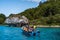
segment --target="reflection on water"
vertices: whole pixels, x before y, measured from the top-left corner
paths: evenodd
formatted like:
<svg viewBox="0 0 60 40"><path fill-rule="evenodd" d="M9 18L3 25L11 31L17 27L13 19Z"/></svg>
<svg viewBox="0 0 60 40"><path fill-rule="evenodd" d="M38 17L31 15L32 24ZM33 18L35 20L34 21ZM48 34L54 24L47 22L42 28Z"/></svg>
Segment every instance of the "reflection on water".
<svg viewBox="0 0 60 40"><path fill-rule="evenodd" d="M0 26L0 40L60 40L60 28L38 28L36 29L40 30L40 36L32 36L28 37L22 34L22 30L20 28L12 27Z"/></svg>

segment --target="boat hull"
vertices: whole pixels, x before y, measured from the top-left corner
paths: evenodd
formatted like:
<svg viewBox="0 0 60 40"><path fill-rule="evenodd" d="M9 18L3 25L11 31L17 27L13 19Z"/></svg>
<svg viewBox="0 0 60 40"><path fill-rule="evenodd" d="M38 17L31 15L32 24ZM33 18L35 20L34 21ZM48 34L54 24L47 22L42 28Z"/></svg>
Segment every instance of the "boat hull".
<svg viewBox="0 0 60 40"><path fill-rule="evenodd" d="M24 29L22 33L27 36L39 36L40 34L40 32L39 31L33 32L35 31L30 32L24 31Z"/></svg>

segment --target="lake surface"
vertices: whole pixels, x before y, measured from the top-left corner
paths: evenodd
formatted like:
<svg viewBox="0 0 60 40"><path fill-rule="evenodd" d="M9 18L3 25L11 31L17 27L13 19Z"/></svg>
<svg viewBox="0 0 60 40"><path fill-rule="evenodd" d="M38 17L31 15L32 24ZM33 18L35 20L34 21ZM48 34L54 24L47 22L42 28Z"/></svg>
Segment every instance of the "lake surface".
<svg viewBox="0 0 60 40"><path fill-rule="evenodd" d="M1 26L0 27L0 40L60 40L60 28L38 28L36 29L40 30L40 36L32 36L28 37L22 34L22 32L21 28L13 27Z"/></svg>

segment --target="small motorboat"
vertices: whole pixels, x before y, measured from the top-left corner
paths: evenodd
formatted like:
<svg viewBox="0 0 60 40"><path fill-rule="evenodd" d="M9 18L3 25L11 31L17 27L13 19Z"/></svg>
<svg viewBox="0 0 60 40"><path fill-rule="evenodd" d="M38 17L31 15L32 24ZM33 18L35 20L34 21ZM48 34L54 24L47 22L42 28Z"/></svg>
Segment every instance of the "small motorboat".
<svg viewBox="0 0 60 40"><path fill-rule="evenodd" d="M22 27L22 33L27 36L39 36L40 35L40 31L35 29L32 27L28 28L30 27L23 26L25 27Z"/></svg>
<svg viewBox="0 0 60 40"><path fill-rule="evenodd" d="M40 31L39 30L30 32L28 30L28 32L24 30L23 29L22 33L27 36L39 36L40 35Z"/></svg>

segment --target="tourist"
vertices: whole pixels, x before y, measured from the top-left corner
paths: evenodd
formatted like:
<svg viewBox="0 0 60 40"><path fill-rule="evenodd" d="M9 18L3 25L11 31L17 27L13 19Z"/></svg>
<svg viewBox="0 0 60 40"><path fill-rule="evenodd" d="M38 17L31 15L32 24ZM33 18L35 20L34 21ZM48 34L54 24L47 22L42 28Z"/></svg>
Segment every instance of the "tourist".
<svg viewBox="0 0 60 40"><path fill-rule="evenodd" d="M26 27L24 27L23 30L27 32L28 32L28 28Z"/></svg>
<svg viewBox="0 0 60 40"><path fill-rule="evenodd" d="M34 26L34 30L36 27L37 26Z"/></svg>
<svg viewBox="0 0 60 40"><path fill-rule="evenodd" d="M29 28L29 32L35 31L34 30L33 26Z"/></svg>

